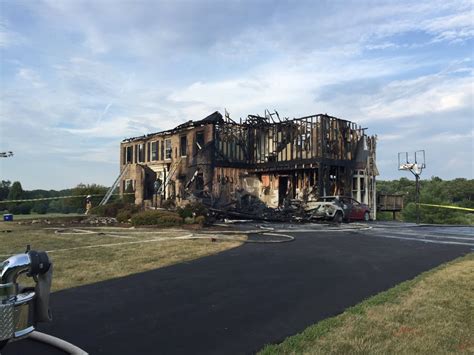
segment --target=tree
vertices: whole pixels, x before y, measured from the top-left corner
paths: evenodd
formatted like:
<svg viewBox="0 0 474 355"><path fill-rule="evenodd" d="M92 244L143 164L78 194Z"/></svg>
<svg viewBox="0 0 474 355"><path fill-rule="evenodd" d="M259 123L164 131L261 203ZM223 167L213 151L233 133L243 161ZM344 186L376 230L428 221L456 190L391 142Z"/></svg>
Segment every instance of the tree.
<svg viewBox="0 0 474 355"><path fill-rule="evenodd" d="M95 184L85 185L87 184L80 184L72 190L72 195L77 197L70 198L65 200L64 205L71 211L78 213L83 213L85 210L85 200L87 195L93 195L92 200L92 205L97 206L103 197L106 193L108 189L103 186ZM100 196L93 196L98 195Z"/></svg>
<svg viewBox="0 0 474 355"><path fill-rule="evenodd" d="M474 180L470 180L463 178L459 178L452 180L443 180L438 177L434 176L427 180L421 180L421 191L420 202L423 204L429 204L445 206L474 207ZM404 177L400 179L392 181L377 181L377 193L398 194L403 194L405 207L401 215L403 220L412 222L416 221L415 193L415 182ZM462 211L437 207L431 207L420 205L421 223L473 224L472 214ZM383 217L383 213L379 216Z"/></svg>
<svg viewBox="0 0 474 355"><path fill-rule="evenodd" d="M8 196L8 200L15 200L20 199L23 197L24 193L20 182L19 181L15 181L12 185L9 191Z"/></svg>
<svg viewBox="0 0 474 355"><path fill-rule="evenodd" d="M0 200L3 200L7 199L11 185L11 182L7 180L2 180L0 184Z"/></svg>

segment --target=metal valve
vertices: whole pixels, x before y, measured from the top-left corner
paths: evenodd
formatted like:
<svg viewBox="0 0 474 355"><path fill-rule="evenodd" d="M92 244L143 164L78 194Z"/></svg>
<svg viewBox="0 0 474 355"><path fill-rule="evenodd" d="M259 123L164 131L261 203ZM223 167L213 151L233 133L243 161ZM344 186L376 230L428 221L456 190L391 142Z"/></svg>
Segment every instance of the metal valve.
<svg viewBox="0 0 474 355"><path fill-rule="evenodd" d="M12 256L1 263L0 264L0 350L9 340L23 337L31 333L39 322L48 322L52 319L49 307L49 299L52 277L52 265L46 252L29 250L29 245L25 253ZM24 287L17 282L18 277L23 274L32 278L35 283L35 287Z"/></svg>

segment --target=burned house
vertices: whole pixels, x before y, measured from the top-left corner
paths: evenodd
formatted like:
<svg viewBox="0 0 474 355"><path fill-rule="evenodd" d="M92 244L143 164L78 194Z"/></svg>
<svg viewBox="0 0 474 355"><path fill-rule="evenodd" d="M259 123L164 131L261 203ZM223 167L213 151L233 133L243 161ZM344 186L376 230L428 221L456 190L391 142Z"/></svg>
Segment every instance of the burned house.
<svg viewBox="0 0 474 355"><path fill-rule="evenodd" d="M186 122L173 129L124 140L121 144L120 162L121 166L120 191L124 192L130 185L135 190L135 203L151 206L159 205L166 200L172 200L179 206L196 199L217 209L233 208L238 209L253 203L259 203L268 207L276 208L290 201L298 200L303 203L320 196L335 195L347 195L369 205L375 219L375 178L378 174L375 161L376 137L367 135L364 129L352 122L323 114L291 119L279 117L277 113L266 112L264 116L250 115L244 120L234 121L227 115L223 117L218 111L201 120Z"/></svg>

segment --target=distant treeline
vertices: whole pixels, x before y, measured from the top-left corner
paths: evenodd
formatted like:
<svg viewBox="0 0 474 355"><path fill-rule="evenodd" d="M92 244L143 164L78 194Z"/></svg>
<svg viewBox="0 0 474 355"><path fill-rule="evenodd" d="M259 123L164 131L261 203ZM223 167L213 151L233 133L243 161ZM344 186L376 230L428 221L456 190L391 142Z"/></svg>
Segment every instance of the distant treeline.
<svg viewBox="0 0 474 355"><path fill-rule="evenodd" d="M80 196L87 195L103 195L107 192L108 188L100 185L92 184L90 185L80 184L74 188L61 190L42 190L40 189L27 191L23 190L20 182L13 182L2 180L0 187L0 201L9 200L17 200L34 199L58 197L71 196L78 196L70 198L16 203L0 203L0 211L16 214L25 214L36 213L40 214L53 213L83 213L85 210L85 198ZM103 197L96 196L91 199L95 207Z"/></svg>
<svg viewBox="0 0 474 355"><path fill-rule="evenodd" d="M452 180L443 180L438 177L432 177L430 180L420 180L420 203L474 208L474 179L459 178ZM377 181L377 193L402 194L404 197L404 209L398 218L404 221L411 222L416 222L415 195L415 179L402 178L398 180L388 181ZM468 212L450 209L421 206L420 209L421 223L463 224L474 224L473 214ZM389 212L379 212L377 216L380 219L391 219L393 215Z"/></svg>
<svg viewBox="0 0 474 355"><path fill-rule="evenodd" d="M421 180L421 203L474 208L474 179L459 178L452 180L443 180L437 177L433 177L428 180ZM70 196L97 195L103 195L107 192L108 188L104 186L93 184L89 185L81 184L72 189L56 190L35 190L27 191L23 190L20 182L2 181L0 187L0 200L14 200ZM73 198L17 203L0 203L0 211L9 212L14 214L47 213L83 213L85 209L85 197L74 197ZM394 181L377 181L377 193L402 194L404 198L404 209L398 218L404 221L412 222L416 221L415 206L415 179L402 178ZM467 224L474 224L473 213L448 209L421 206L421 223ZM378 212L378 219L391 219L393 215L389 212ZM94 206L98 205L103 196L95 196L92 200ZM115 195L112 199L119 199ZM132 195L129 200L133 200Z"/></svg>

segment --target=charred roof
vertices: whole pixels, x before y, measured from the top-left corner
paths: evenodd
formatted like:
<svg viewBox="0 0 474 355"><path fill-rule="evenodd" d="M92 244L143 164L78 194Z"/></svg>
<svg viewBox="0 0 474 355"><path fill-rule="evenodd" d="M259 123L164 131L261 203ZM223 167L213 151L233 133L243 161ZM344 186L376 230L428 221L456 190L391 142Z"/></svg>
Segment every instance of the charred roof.
<svg viewBox="0 0 474 355"><path fill-rule="evenodd" d="M184 123L179 125L172 129L156 132L148 134L141 136L128 138L123 140L122 142L131 142L145 139L150 138L154 136L160 136L173 134L182 130L202 126L207 124L218 123L222 123L224 122L222 114L217 111L198 121L194 121L190 120Z"/></svg>

